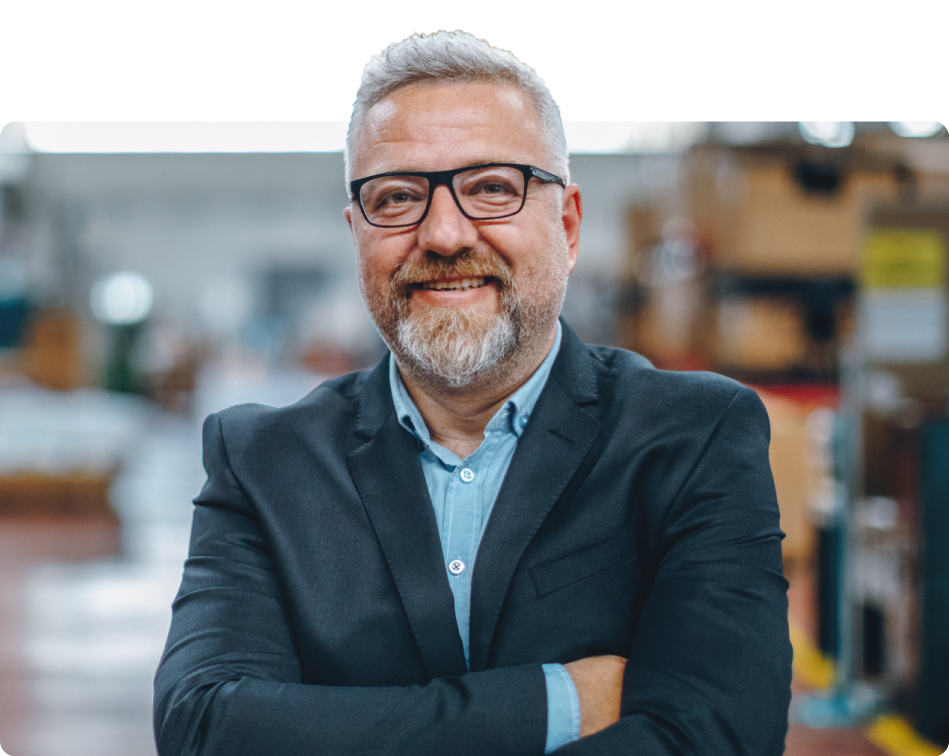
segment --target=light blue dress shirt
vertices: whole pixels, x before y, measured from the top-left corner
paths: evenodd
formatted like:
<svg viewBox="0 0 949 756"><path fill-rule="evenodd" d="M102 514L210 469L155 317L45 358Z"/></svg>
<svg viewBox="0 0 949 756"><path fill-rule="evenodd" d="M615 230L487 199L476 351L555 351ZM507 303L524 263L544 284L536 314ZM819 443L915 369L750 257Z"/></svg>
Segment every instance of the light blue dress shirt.
<svg viewBox="0 0 949 756"><path fill-rule="evenodd" d="M529 380L510 397L486 425L483 441L476 451L463 460L446 448L432 441L425 423L406 389L393 359L389 360L389 375L392 397L400 424L419 440L421 464L433 505L449 580L454 599L455 612L467 665L469 657L471 577L479 544L518 441L525 428L548 377L561 343L561 327L558 321L555 341L548 355ZM568 672L561 664L544 664L548 706L548 722L545 754L579 737L580 719L578 694Z"/></svg>

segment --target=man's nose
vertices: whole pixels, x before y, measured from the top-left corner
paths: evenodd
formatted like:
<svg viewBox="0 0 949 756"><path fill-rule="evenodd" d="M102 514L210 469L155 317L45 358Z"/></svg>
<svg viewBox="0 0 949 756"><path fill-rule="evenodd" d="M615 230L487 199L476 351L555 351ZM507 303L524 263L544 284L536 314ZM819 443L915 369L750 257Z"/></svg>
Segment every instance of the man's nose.
<svg viewBox="0 0 949 756"><path fill-rule="evenodd" d="M443 185L435 188L427 215L420 224L418 231L418 245L422 250L444 256L450 256L474 246L477 239L477 230L474 225L461 211L455 202L448 187Z"/></svg>

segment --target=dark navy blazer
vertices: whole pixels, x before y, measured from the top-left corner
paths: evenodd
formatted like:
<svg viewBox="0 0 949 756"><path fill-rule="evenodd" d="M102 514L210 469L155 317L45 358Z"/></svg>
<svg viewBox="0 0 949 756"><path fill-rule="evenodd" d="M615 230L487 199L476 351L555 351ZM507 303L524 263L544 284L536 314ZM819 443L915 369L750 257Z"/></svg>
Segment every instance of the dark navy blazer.
<svg viewBox="0 0 949 756"><path fill-rule="evenodd" d="M557 753L662 756L681 754L777 756L783 752L790 695L791 662L778 510L768 459L769 428L765 410L754 392L718 375L663 372L629 351L584 345L565 325L562 348L507 472L472 570L470 668L467 672L433 512L414 439L396 421L385 360L374 370L325 382L297 404L279 409L245 404L208 417L203 433L207 482L196 500L191 545L165 651L155 679L155 730L160 756L312 756L319 754L541 755L546 735L546 693L541 664L609 653L627 657L620 722Z"/></svg>

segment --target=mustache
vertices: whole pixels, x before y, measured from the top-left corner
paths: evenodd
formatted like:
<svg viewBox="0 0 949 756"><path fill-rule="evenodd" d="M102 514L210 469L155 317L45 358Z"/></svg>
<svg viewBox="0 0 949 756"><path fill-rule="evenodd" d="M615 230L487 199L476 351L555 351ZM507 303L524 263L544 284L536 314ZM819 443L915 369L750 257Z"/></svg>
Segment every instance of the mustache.
<svg viewBox="0 0 949 756"><path fill-rule="evenodd" d="M434 280L450 278L492 278L497 280L500 288L510 288L513 284L513 275L509 266L497 256L482 256L474 257L467 254L451 257L432 257L428 256L412 259L403 264L392 277L392 284L400 293L404 294L415 285Z"/></svg>

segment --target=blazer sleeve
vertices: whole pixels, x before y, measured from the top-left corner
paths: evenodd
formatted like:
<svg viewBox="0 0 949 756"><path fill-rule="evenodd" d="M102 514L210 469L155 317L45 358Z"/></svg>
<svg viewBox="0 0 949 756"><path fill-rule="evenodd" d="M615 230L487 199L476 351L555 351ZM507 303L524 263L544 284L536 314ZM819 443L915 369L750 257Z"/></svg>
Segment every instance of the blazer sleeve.
<svg viewBox="0 0 949 756"><path fill-rule="evenodd" d="M754 391L740 387L721 416L669 508L662 526L655 577L638 623L625 672L620 722L595 735L573 742L557 752L569 756L584 754L624 754L650 756L780 756L784 750L790 692L792 655L787 624L787 581L783 578L778 507L768 458L769 426L765 410Z"/></svg>
<svg viewBox="0 0 949 756"><path fill-rule="evenodd" d="M180 589L175 599L169 636L154 682L154 727L159 756L299 756L317 754L410 754L414 756L453 754L543 754L546 731L546 686L541 664L523 665L431 680L428 684L399 687L338 687L304 684L291 621L273 559L257 515L230 468L218 418L212 414L204 425L204 462L209 477L195 503L191 543Z"/></svg>

